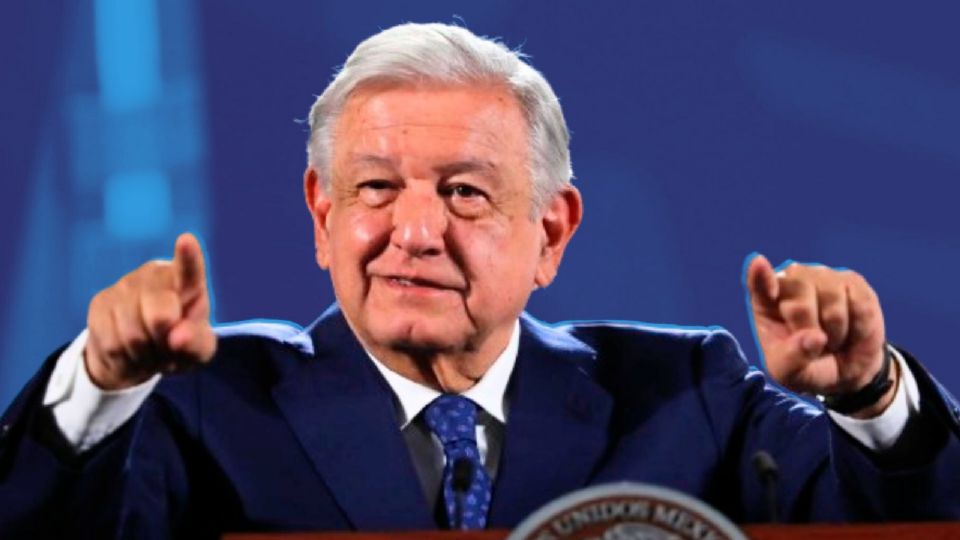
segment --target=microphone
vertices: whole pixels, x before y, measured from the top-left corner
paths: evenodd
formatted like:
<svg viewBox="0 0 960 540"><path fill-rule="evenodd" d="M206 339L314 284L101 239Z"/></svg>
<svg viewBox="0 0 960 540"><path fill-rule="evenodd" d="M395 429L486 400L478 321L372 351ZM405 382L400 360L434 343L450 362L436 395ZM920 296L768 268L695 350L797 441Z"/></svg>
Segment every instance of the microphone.
<svg viewBox="0 0 960 540"><path fill-rule="evenodd" d="M474 472L474 466L472 462L465 458L459 458L453 464L452 471L451 486L455 496L455 512L452 529L463 529L463 499L464 495L469 489L472 483Z"/></svg>
<svg viewBox="0 0 960 540"><path fill-rule="evenodd" d="M776 462L769 452L765 450L760 450L753 454L751 461L753 467L761 482L765 486L768 509L768 520L772 523L779 523L779 518L777 504L777 497L776 488L779 472Z"/></svg>

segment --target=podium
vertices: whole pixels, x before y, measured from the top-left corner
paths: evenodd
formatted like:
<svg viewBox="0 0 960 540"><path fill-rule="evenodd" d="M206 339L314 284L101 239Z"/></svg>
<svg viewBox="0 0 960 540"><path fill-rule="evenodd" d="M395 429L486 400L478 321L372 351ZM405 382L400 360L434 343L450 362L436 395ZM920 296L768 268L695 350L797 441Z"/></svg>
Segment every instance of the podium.
<svg viewBox="0 0 960 540"><path fill-rule="evenodd" d="M960 523L942 522L938 523L906 523L830 525L826 524L794 525L745 525L741 527L750 540L960 540ZM241 533L224 535L223 540L449 540L504 540L510 532L506 530L495 530L478 532L438 531L373 533L367 532L343 533Z"/></svg>

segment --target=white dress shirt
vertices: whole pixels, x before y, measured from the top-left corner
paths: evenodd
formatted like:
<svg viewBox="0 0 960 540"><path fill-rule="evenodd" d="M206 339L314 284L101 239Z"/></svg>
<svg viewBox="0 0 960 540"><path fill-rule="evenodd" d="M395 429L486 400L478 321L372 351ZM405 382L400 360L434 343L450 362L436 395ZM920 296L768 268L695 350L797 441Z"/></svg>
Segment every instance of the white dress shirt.
<svg viewBox="0 0 960 540"><path fill-rule="evenodd" d="M52 408L57 423L64 436L79 453L91 448L130 419L160 380L159 374L135 387L118 391L105 391L92 384L82 359L88 333L85 329L59 357L45 393L43 404ZM392 371L371 355L372 361L393 391L398 407L397 424L406 442L428 503L434 507L439 491L444 461L442 445L418 415L440 392L407 379ZM477 384L462 394L478 404L477 442L483 464L493 480L496 476L508 415L506 387L516 362L519 345L519 322L516 322L508 345ZM900 381L892 404L878 417L861 421L828 410L831 418L843 429L869 449L879 452L891 448L905 428L909 419L919 413L919 393L916 381L901 355L896 350L891 349L900 370Z"/></svg>
<svg viewBox="0 0 960 540"><path fill-rule="evenodd" d="M441 442L431 431L420 414L441 392L408 379L392 371L368 352L369 356L392 390L398 405L397 423L408 447L422 487L430 508L434 508L439 494L445 460ZM461 395L470 399L478 406L476 438L481 460L492 481L497 473L507 419L508 409L506 389L516 361L519 345L519 322L516 322L507 346L479 381Z"/></svg>

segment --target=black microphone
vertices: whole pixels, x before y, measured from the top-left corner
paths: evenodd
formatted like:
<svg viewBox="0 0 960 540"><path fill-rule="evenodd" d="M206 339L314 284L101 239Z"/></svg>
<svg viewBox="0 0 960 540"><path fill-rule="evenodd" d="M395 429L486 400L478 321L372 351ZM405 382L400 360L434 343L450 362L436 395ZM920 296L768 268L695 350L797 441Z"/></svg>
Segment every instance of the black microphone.
<svg viewBox="0 0 960 540"><path fill-rule="evenodd" d="M470 488L474 474L474 466L472 462L465 458L459 458L453 463L451 483L451 486L455 496L455 504L454 529L463 529L463 499L464 495Z"/></svg>
<svg viewBox="0 0 960 540"><path fill-rule="evenodd" d="M776 490L779 471L776 462L769 452L764 450L760 450L753 454L751 461L754 469L760 479L766 490L768 509L768 518L771 523L778 523L779 519L777 503L777 495Z"/></svg>

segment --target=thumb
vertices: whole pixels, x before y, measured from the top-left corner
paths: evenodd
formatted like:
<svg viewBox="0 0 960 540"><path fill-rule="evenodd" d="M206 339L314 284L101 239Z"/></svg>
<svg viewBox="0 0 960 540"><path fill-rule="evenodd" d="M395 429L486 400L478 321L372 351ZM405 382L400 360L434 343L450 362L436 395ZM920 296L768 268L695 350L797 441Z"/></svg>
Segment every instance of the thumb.
<svg viewBox="0 0 960 540"><path fill-rule="evenodd" d="M803 392L810 389L806 387L810 381L801 381L806 384L797 384L801 382L797 378L798 374L806 370L809 365L823 354L827 343L827 336L821 329L807 329L792 333L789 337L780 341L764 352L767 370L773 378L791 390Z"/></svg>
<svg viewBox="0 0 960 540"><path fill-rule="evenodd" d="M217 338L209 322L205 320L191 320L185 319L177 323L171 330L167 337L167 345L172 352L203 362L208 361L215 353L217 346Z"/></svg>
<svg viewBox="0 0 960 540"><path fill-rule="evenodd" d="M176 240L173 263L176 287L182 299L188 301L205 292L206 288L205 262L203 252L199 242L192 233L183 233Z"/></svg>

